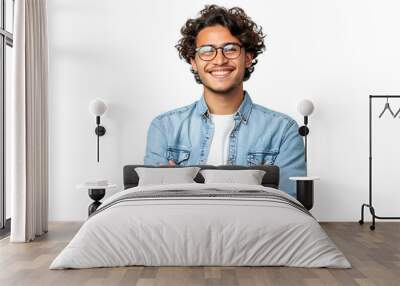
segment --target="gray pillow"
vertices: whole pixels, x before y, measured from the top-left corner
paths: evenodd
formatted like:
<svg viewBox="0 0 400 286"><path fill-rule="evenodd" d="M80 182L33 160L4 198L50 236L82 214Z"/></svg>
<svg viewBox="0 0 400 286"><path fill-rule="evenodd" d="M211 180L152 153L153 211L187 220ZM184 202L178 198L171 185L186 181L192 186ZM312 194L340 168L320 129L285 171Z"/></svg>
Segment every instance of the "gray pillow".
<svg viewBox="0 0 400 286"><path fill-rule="evenodd" d="M139 179L138 186L153 185L173 184L188 183L197 183L193 180L201 168L197 167L161 168L154 168L138 167L134 169L138 175Z"/></svg>
<svg viewBox="0 0 400 286"><path fill-rule="evenodd" d="M261 185L263 177L266 172L261 170L250 169L252 170L201 170L200 173L204 178L206 183L233 183L244 184Z"/></svg>

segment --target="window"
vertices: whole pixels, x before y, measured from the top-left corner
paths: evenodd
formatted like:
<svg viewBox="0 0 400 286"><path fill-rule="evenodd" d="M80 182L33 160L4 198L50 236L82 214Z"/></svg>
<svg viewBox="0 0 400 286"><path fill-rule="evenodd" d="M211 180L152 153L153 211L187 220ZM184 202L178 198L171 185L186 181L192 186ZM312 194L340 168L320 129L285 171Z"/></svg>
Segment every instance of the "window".
<svg viewBox="0 0 400 286"><path fill-rule="evenodd" d="M5 182L5 111L6 97L11 91L11 76L12 58L13 36L14 8L14 0L0 0L0 80L0 237L5 231L9 231L10 215L10 195L6 193Z"/></svg>

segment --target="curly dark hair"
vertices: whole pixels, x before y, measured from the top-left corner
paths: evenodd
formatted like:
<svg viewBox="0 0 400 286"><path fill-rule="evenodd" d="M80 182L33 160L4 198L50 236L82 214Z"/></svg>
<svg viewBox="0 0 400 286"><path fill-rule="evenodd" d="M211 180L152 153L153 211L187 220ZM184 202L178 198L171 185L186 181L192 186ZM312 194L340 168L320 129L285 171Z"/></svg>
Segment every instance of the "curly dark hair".
<svg viewBox="0 0 400 286"><path fill-rule="evenodd" d="M243 81L249 80L251 74L254 70L254 66L258 63L256 57L265 50L264 39L265 36L262 31L262 27L260 27L247 16L243 9L238 7L234 7L229 9L216 5L206 5L204 9L200 11L200 17L193 19L188 19L185 24L181 29L182 38L178 42L176 46L179 53L179 57L185 59L188 64L192 63L189 61L195 57L196 42L196 38L198 34L203 28L212 26L221 25L229 29L230 33L234 36L239 39L246 52L251 53L253 57L252 65L247 69L246 67ZM196 82L201 84L202 82L197 72L191 67L191 71L194 75Z"/></svg>

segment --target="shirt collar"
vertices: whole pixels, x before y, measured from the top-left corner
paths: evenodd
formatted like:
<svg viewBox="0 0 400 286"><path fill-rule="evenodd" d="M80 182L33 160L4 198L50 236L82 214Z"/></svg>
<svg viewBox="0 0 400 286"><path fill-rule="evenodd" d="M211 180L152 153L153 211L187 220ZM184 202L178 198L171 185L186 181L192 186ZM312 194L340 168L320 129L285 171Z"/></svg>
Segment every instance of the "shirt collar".
<svg viewBox="0 0 400 286"><path fill-rule="evenodd" d="M247 91L244 91L244 98L235 115L235 119L239 118L244 122L242 123L247 124L253 104L251 99L250 96ZM197 112L200 116L204 116L208 117L209 115L209 111L203 95L198 102L196 107L197 111Z"/></svg>

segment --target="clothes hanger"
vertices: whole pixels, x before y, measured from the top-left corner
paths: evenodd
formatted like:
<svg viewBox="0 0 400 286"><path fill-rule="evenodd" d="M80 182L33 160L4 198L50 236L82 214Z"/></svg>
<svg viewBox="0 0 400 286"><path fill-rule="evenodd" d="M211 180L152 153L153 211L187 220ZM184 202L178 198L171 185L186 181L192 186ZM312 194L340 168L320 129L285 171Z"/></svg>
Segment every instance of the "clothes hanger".
<svg viewBox="0 0 400 286"><path fill-rule="evenodd" d="M395 113L394 117L396 118L397 116L400 112L400 107L399 110Z"/></svg>
<svg viewBox="0 0 400 286"><path fill-rule="evenodd" d="M388 96L387 99L386 97L387 101L383 110L379 116L379 118L381 118L387 109L388 111L389 109L389 112L393 115L391 116L396 117L393 112L391 108L390 107L388 100ZM400 110L396 113L397 116L397 114Z"/></svg>

